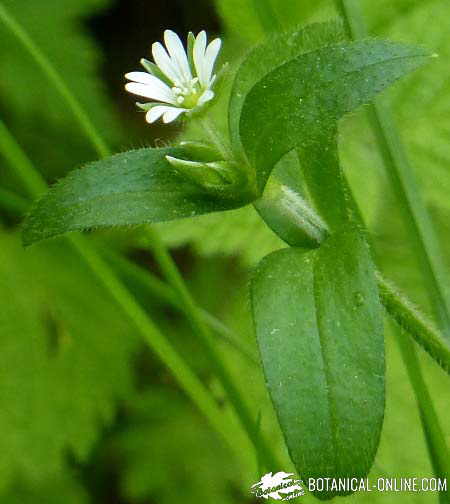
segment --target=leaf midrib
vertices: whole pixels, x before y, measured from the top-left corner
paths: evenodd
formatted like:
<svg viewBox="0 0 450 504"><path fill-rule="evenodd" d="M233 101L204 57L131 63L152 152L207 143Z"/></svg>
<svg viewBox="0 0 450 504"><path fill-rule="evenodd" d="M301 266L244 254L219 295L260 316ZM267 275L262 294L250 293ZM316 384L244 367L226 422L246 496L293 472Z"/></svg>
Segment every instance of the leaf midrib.
<svg viewBox="0 0 450 504"><path fill-rule="evenodd" d="M311 270L312 274L313 291L314 309L318 338L321 354L326 385L327 396L328 400L327 405L329 423L333 449L332 448L333 458L333 467L337 469L336 465L337 429L335 401L333 399L332 387L330 386L331 380L326 358L327 352L327 345L322 332L319 309L321 304L317 293L318 289L316 281L316 261L319 259L317 251L313 255L313 261Z"/></svg>

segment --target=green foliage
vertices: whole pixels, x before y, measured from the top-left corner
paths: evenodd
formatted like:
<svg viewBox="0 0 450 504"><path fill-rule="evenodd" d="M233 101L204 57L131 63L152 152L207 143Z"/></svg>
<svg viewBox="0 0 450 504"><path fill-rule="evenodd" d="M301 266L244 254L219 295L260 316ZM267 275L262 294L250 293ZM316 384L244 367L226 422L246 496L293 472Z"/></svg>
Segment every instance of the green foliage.
<svg viewBox="0 0 450 504"><path fill-rule="evenodd" d="M349 218L348 208L349 204L345 188L345 183L342 170L339 162L337 142L337 124L334 130L327 132L315 141L304 145L298 149L298 155L300 160L306 186L312 202L331 230L335 230L346 224Z"/></svg>
<svg viewBox="0 0 450 504"><path fill-rule="evenodd" d="M28 244L66 232L97 227L125 225L132 225L169 220L237 207L243 205L237 194L235 199L221 199L208 193L196 184L188 181L167 162L166 156L182 157L185 153L183 149L177 148L168 149L142 149L121 154L91 164L83 169L73 172L56 186L35 205L24 225L24 243Z"/></svg>
<svg viewBox="0 0 450 504"><path fill-rule="evenodd" d="M291 456L301 477L364 477L370 470L378 445L384 410L384 375L383 322L373 265L366 245L356 231L331 236L317 251L306 252L300 249L291 249L270 255L259 267L252 284L252 302L257 336L267 382ZM330 498L337 494L322 493L319 498Z"/></svg>
<svg viewBox="0 0 450 504"><path fill-rule="evenodd" d="M11 14L21 23L57 68L92 119L111 143L116 144L122 141L123 135L116 110L106 92L106 84L101 80L100 65L106 63L92 39L84 20L113 4L110 0L4 0L3 3ZM13 130L27 146L27 150L37 162L45 174L52 177L66 172L68 158L73 164L83 162L93 157L93 153L84 138L80 137L78 126L69 114L62 99L30 56L2 23L0 27L0 67L3 77L1 85L0 105L3 117L7 117Z"/></svg>
<svg viewBox="0 0 450 504"><path fill-rule="evenodd" d="M149 500L224 503L247 500L248 486L238 481L239 466L175 390L170 376L163 374L166 385L131 398L131 356L137 344L108 296L96 284L69 246L58 240L22 253L14 235L0 235L0 299L5 307L0 315L2 354L2 403L3 461L0 465L0 485L17 484L0 498L6 502L87 502L87 497L67 467L64 455L70 453L85 464L103 425L112 423L117 399L127 397L126 412L115 426L113 459L101 460L106 469L120 470L122 498L128 502ZM160 157L156 179L146 159L149 149L121 155L124 162L114 167L117 157L72 173L39 202L27 224L25 239L31 242L45 237L41 226L44 219L50 235L87 227L134 224L167 217L170 209L186 219L156 225L169 246L190 245L198 255L234 255L247 267L285 244L266 225L251 206L190 218L193 213L240 206L226 202L223 206L177 174ZM343 41L342 29L333 22L274 37L251 54L239 71L232 97L230 120L234 149L242 154L240 117L243 107L247 126L254 120L259 137L265 123L278 128L279 138L287 143L279 152L271 152L263 133L260 146L245 132L245 146L256 169L267 160L260 190L281 153L297 146L303 175L295 159L290 173L274 168L273 183L280 181L305 199L309 199L333 231L346 221L348 212L338 161L335 117L324 125L318 113L322 136L309 124L300 124L296 132L283 131L282 114L295 112L288 99L280 106L285 83L270 95L261 89L275 73L281 82L286 75L276 68L294 58L308 62L308 53L326 54L317 50ZM425 18L446 19L450 11L446 0L363 2L374 26L390 38L422 43L441 53L441 61L395 89L393 104L418 167L418 175L438 215L445 221L448 204L448 121L446 117L448 41L446 29L423 29ZM5 77L0 85L0 104L12 128L45 173L52 178L92 155L56 94L28 57L0 27L0 58ZM80 29L81 18L110 3L106 0L63 1L6 0L8 6L56 64L103 133L114 143L119 135L114 111L98 80L92 79L100 60L85 31ZM343 151L347 172L363 206L377 224L375 240L383 268L419 300L426 301L409 237L397 220L395 204L386 205L384 180L374 168L378 163L372 138L359 118L352 117L347 123ZM389 342L387 412L380 448L371 476L432 476L410 387L395 349ZM280 257L292 263L310 258L312 263L299 266L310 277L313 263L321 290L317 298L324 311L336 309L343 326L329 330L327 318L320 319L331 344L342 345L355 338L354 352L362 343L380 347L379 321L375 340L366 341L365 319L360 320L365 337L357 340L337 301L353 304L346 268L359 267L366 261L356 262L351 240L345 243L345 252L336 253L333 238L317 252L284 251L271 256L263 264ZM266 32L277 26L291 27L312 17L323 20L331 2L286 0L216 0L228 35L227 46L230 59L264 36L261 21ZM229 274L231 270L245 283L247 272L222 259L223 279L213 275L208 261L194 261L199 276L198 297L202 306L217 298L217 311L249 339L248 303ZM259 369L249 371L232 353L224 352L254 413L280 453L285 447L272 432L278 429L268 409ZM295 296L308 298L303 277L293 296L279 295L300 271L282 270L278 279L264 279L269 285L264 316L278 316L279 326L290 321L280 317L287 312L298 319L318 306L316 298L294 308ZM163 329L173 341L179 337L182 350L228 409L222 390L211 378L207 363L190 340L191 336L171 313ZM382 415L381 395L373 394L357 425L370 448L368 457L361 454L364 444L357 444L350 456L363 459L367 470L377 443L378 424L364 436L370 420ZM442 416L448 403L448 378L424 356L420 356ZM304 343L315 334L286 327L286 333L293 341L286 354L299 349L305 368L292 367L293 374L306 372L311 363L304 357L314 348ZM335 373L338 392L355 385L350 371L377 352L360 352L344 373ZM433 503L437 496L433 494L395 494L398 502ZM267 223L290 244L298 244L283 220L274 223L266 212ZM131 254L148 245L137 230L122 241ZM302 85L318 82L314 64L301 68ZM390 497L375 492L357 496L358 502L379 503ZM320 444L316 422L298 441ZM159 380L155 368L146 361L140 380ZM242 458L252 459L241 475L253 482L253 458L248 448ZM180 263L193 279L191 255L180 254ZM135 172L125 160L141 152L144 158ZM347 414L356 404L347 396L336 405ZM387 63L387 68L403 75L405 61ZM153 298L143 291L138 298L143 305L153 304ZM372 94L384 85L369 75ZM188 199L172 190L175 184L188 189ZM150 260L141 250L136 255L146 268ZM104 235L112 247L117 231L113 230ZM335 57L326 71L332 73L340 58ZM161 299L153 310L164 318ZM305 417L321 406L314 400ZM137 194L127 194L129 188L141 187ZM368 288L372 297L376 288L370 280ZM303 383L319 372L314 367ZM226 109L214 111L223 119ZM279 124L272 121L281 109ZM297 417L294 429L303 429ZM297 134L304 145L292 141ZM294 358L282 364L294 366ZM97 467L94 459L87 472Z"/></svg>
<svg viewBox="0 0 450 504"><path fill-rule="evenodd" d="M334 127L336 120L361 105L367 103L378 93L400 78L423 64L429 57L429 53L423 49L376 40L369 40L345 44L340 44L304 54L288 62L271 72L253 87L246 97L240 120L239 131L242 143L250 163L257 171L258 187L264 187L271 170L278 160L287 152L298 146L313 141Z"/></svg>
<svg viewBox="0 0 450 504"><path fill-rule="evenodd" d="M446 20L450 14L450 4L445 0L428 0L421 2L414 0L381 0L377 2L365 1L361 3L374 35L415 44L419 42L439 54L430 67L418 70L415 76L397 84L389 93L391 107L397 118L397 123L416 170L424 196L433 207L434 215L442 225L440 231L445 245L447 229L450 182L448 167L450 156L450 148L446 139L450 125L449 120L443 112L448 106L448 60L450 53L450 40L445 22L435 22L432 29L423 30L424 19ZM374 147L375 140L361 112L347 119L341 126L340 152L345 169L367 221L371 226L379 220L374 237L383 252L383 267L389 268L389 275L423 307L428 307L428 300L421 287L421 278L410 240L397 216L398 210L381 170L379 154ZM178 245L191 244L196 251L209 255L214 250L219 254L238 254L243 258L249 257L249 248L254 247L253 256L258 260L257 242L230 248L227 242L234 242L233 231L226 216L217 215L210 219L200 219L201 234L195 220L186 220L184 226L172 223L167 224L168 242ZM230 47L241 53L264 37L250 0L216 0L217 9L223 20L227 36L225 49ZM330 2L286 0L271 3L283 28L306 23L311 19L325 19L335 15ZM213 246L203 247L203 241L208 235L208 226L210 232L224 237ZM238 232L245 233L245 220L241 221ZM384 232L387 222L392 229L387 237ZM251 234L254 224L249 220L247 234ZM267 231L267 241L271 233ZM266 58L259 58L262 63Z"/></svg>
<svg viewBox="0 0 450 504"><path fill-rule="evenodd" d="M28 480L43 483L63 468L66 454L70 453L80 460L86 460L102 426L111 423L114 417L116 400L127 396L132 389L132 371L130 359L136 349L137 342L128 326L117 311L111 309L111 301L102 289L93 281L91 273L81 263L78 256L68 245L57 242L25 252L22 248L17 236L1 233L0 264L0 297L2 304L0 316L1 350L0 354L1 366L0 393L2 414L0 420L2 461L0 465L0 485L4 487L19 476Z"/></svg>
<svg viewBox="0 0 450 504"><path fill-rule="evenodd" d="M239 125L243 106L252 88L270 72L284 63L310 51L336 43L345 39L345 35L342 26L335 22L310 25L302 29L297 29L287 34L272 35L268 40L254 48L242 63L237 71L230 99L229 112L229 124L231 140L236 151L240 151L241 143Z"/></svg>
<svg viewBox="0 0 450 504"><path fill-rule="evenodd" d="M90 500L86 492L76 480L74 475L69 473L58 478L48 480L46 483L33 486L19 486L17 485L1 497L3 501L9 504L35 504L44 500L46 504L59 504L63 502L66 504L89 504Z"/></svg>

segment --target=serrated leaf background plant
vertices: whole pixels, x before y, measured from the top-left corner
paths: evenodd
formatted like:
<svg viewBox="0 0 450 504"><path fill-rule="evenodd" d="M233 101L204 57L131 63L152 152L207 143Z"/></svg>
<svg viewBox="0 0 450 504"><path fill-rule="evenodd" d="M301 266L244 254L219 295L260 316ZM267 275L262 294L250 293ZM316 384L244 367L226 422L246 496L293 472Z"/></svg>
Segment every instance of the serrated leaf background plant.
<svg viewBox="0 0 450 504"><path fill-rule="evenodd" d="M187 503L242 504L262 501L252 489L265 474L283 472L302 480L306 493L293 502L335 501L345 503L449 503L450 431L448 420L450 357L449 170L450 150L448 1L438 0L209 0L140 2L136 0L0 0L0 455L0 503ZM352 480L372 482L413 478L447 482L437 491L367 491L308 486L308 481Z"/></svg>

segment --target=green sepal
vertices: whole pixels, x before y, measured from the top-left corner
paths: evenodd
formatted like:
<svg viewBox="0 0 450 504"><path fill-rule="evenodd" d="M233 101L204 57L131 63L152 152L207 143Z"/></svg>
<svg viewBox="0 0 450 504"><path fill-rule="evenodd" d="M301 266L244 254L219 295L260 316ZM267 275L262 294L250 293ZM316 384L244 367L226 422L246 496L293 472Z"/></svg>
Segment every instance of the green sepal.
<svg viewBox="0 0 450 504"><path fill-rule="evenodd" d="M160 69L156 64L144 58L143 57L140 61L141 64L147 72L161 80L166 83L169 87L173 87L173 83Z"/></svg>
<svg viewBox="0 0 450 504"><path fill-rule="evenodd" d="M242 173L238 166L233 163L223 160L208 162L186 160L170 156L166 156L166 160L181 174L188 180L210 193L224 197L231 197L243 190L247 185Z"/></svg>
<svg viewBox="0 0 450 504"><path fill-rule="evenodd" d="M189 154L189 158L204 162L211 162L221 160L223 159L221 154L219 150L215 147L209 144L197 141L182 141L179 145Z"/></svg>
<svg viewBox="0 0 450 504"><path fill-rule="evenodd" d="M201 187L205 187L205 188L213 186L222 185L227 182L219 172L207 163L199 161L191 161L174 157L167 155L166 159L175 169L188 179Z"/></svg>
<svg viewBox="0 0 450 504"><path fill-rule="evenodd" d="M157 106L162 106L160 105L166 106L168 105L163 103L157 102L152 102L144 103L136 102L136 106L142 110L146 112Z"/></svg>
<svg viewBox="0 0 450 504"><path fill-rule="evenodd" d="M197 74L194 62L194 56L193 56L195 40L196 40L195 36L192 31L188 33L187 42L187 51L188 61L192 72L194 77L198 76L197 75Z"/></svg>

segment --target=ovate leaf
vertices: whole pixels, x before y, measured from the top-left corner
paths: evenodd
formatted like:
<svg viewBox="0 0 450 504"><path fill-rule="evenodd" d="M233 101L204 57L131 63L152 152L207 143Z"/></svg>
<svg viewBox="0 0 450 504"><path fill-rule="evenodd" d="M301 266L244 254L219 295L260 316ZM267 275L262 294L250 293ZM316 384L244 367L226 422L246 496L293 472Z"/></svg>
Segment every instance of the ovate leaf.
<svg viewBox="0 0 450 504"><path fill-rule="evenodd" d="M257 337L268 387L292 458L302 478L335 477L364 477L370 469L378 446L384 410L384 354L382 310L379 301L373 266L366 244L355 230L332 235L318 250L307 252L301 249L288 249L276 252L263 260L252 282L252 304ZM318 493L319 498L330 498L337 493Z"/></svg>
<svg viewBox="0 0 450 504"><path fill-rule="evenodd" d="M340 22L328 22L312 24L300 29L295 30L287 34L285 33L270 36L265 42L253 49L241 65L237 73L230 98L229 117L230 134L235 150L239 150L240 146L239 125L242 109L248 94L254 86L270 72L284 63L305 53L345 40L345 32Z"/></svg>
<svg viewBox="0 0 450 504"><path fill-rule="evenodd" d="M164 156L182 157L186 155L183 149L174 148L160 149L151 149L147 148L127 152L93 163L82 169L75 171L56 185L35 205L25 223L23 233L24 244L28 244L66 232L106 226L133 225L155 222L167 221L242 206L242 201L227 199L221 199L208 193L198 185L188 181L167 162Z"/></svg>
<svg viewBox="0 0 450 504"><path fill-rule="evenodd" d="M343 43L303 54L275 69L258 82L247 95L242 110L239 127L239 136L248 158L257 171L258 185L263 188L273 167L282 156L294 148L312 142L330 128L334 128L335 122L345 114L368 102L378 93L406 74L423 64L431 56L425 49L378 40L366 40L350 43Z"/></svg>

